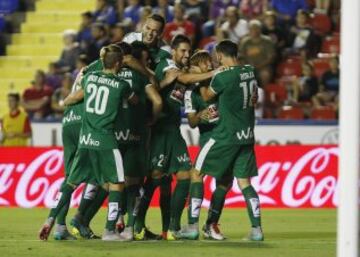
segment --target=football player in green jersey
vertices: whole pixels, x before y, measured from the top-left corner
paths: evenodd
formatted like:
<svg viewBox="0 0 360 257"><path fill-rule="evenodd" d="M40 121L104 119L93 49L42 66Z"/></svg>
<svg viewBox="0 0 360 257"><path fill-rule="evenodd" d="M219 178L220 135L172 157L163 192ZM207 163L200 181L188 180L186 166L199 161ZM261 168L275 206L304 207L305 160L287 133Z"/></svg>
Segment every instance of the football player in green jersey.
<svg viewBox="0 0 360 257"><path fill-rule="evenodd" d="M69 95L64 101L65 105L69 105L74 104L84 99L84 110L78 150L77 150L67 183L61 190L62 194L56 208L52 209L48 218L40 231L40 239L47 240L55 219L59 211L64 205L69 204L72 193L79 184L92 178L95 178L96 182L101 185L109 191L108 213L105 230L102 239L108 241L122 241L127 240L115 232L115 225L118 217L121 195L124 189L124 173L120 151L117 148L117 144L114 132L114 124L120 105L125 98L131 103L137 101L137 98L126 81L119 79L117 76L122 64L122 51L117 45L111 45L106 47L103 59L104 65L104 70L90 73L83 78L83 88Z"/></svg>
<svg viewBox="0 0 360 257"><path fill-rule="evenodd" d="M211 137L203 146L196 160L195 168L196 172L209 175L218 179L222 177L227 170L231 169L245 198L252 227L248 239L261 242L264 238L261 226L261 222L260 201L257 193L251 184L250 178L258 175L258 173L254 148L255 139L254 132L255 118L253 96L257 91L258 84L254 68L249 65L240 65L238 58L238 49L236 44L229 40L223 40L216 47L216 55L220 64L228 67L223 71L216 74L211 81L210 86L205 88L202 94L204 100L208 102L217 97L218 101L219 120L217 125L213 130Z"/></svg>
<svg viewBox="0 0 360 257"><path fill-rule="evenodd" d="M155 73L161 88L160 92L163 102L163 110L160 117L152 129L150 154L151 168L152 171L149 180L152 180L152 186L144 187L145 191L142 200L140 211L147 208L151 200L154 190L161 184L161 180L165 178L171 178L172 173L176 175L177 183L171 198L171 204L170 219L163 219L163 238L170 240L174 240L179 236L181 215L184 208L188 192L190 181L190 173L191 165L186 144L180 133L180 121L181 123L180 109L183 104L183 96L185 91L186 85L211 78L215 73L215 71L199 74L193 74L187 73L188 64L191 51L191 44L189 38L183 35L177 35L172 42L172 59L162 59L156 68ZM135 228L139 234L142 227L137 224Z"/></svg>
<svg viewBox="0 0 360 257"><path fill-rule="evenodd" d="M190 127L194 128L198 126L200 133L200 147L202 147L210 138L219 118L217 107L217 100L215 99L207 103L202 99L201 92L210 81L204 81L199 85L185 92L185 113L188 119ZM206 230L203 237L216 240L224 240L224 237L221 233L218 227L218 223L224 204L226 195L231 187L233 178L232 174L228 172L221 178L216 180L216 188L212 196L210 205L208 218L206 222L207 226L211 228L211 234ZM188 226L183 229L181 233L183 238L195 240L199 238L199 216L204 193L203 184L203 175L191 170L191 182L189 195L188 218ZM211 57L209 53L203 50L195 53L190 59L190 69L192 72L203 73L213 70Z"/></svg>

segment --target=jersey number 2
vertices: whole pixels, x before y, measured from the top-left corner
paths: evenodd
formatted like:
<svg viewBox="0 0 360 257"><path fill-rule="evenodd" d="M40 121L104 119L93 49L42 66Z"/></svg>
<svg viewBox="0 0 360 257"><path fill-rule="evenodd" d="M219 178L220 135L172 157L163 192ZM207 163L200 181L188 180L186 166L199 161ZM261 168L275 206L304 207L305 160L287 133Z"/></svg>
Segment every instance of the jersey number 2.
<svg viewBox="0 0 360 257"><path fill-rule="evenodd" d="M90 113L94 113L100 115L104 114L106 109L107 104L109 95L109 90L107 87L103 86L98 87L94 84L92 83L88 85L87 84L86 90L90 95L86 103L86 112Z"/></svg>

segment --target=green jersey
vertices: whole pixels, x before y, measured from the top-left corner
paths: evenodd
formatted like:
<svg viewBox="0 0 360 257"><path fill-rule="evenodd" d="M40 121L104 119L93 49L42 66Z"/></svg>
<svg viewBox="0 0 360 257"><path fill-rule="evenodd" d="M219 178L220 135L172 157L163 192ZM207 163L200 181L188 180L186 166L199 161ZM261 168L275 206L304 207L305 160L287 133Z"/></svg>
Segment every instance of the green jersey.
<svg viewBox="0 0 360 257"><path fill-rule="evenodd" d="M128 82L134 92L139 98L139 102L135 105L129 105L125 99L124 100L121 106L121 108L117 116L115 124L115 134L117 139L119 143L123 144L138 143L145 140L146 126L145 128L146 118L146 95L145 88L151 85L148 79L144 76L138 72L132 69L128 68L123 68L117 76Z"/></svg>
<svg viewBox="0 0 360 257"><path fill-rule="evenodd" d="M163 109L160 117L155 126L157 130L167 130L178 129L180 125L181 121L181 108L183 105L184 94L187 87L176 81L167 86L160 91L163 103ZM156 79L160 82L165 78L166 72L170 69L178 69L174 61L170 59L163 59L157 66L155 72Z"/></svg>
<svg viewBox="0 0 360 257"><path fill-rule="evenodd" d="M208 109L211 116L210 120L204 121L206 120L201 120L198 126L200 134L200 141L207 141L201 139L205 138L209 138L212 131L215 127L219 118L217 106L217 102L214 100L208 103L203 100L200 93L198 86L192 90L186 90L184 98L185 114L197 113L205 109Z"/></svg>
<svg viewBox="0 0 360 257"><path fill-rule="evenodd" d="M108 149L117 149L117 144L114 132L114 123L123 99L127 99L132 93L130 86L127 82L117 77L117 75L106 73L102 71L95 71L87 74L82 80L84 89L84 109L83 120L79 143L79 148L90 148L99 150Z"/></svg>
<svg viewBox="0 0 360 257"><path fill-rule="evenodd" d="M171 48L162 41L159 41L157 45L153 47L149 47L149 49L151 60L150 69L154 70L161 60L169 58L171 58ZM134 43L132 42L138 41L142 42L143 40L143 34L140 32L131 32L124 37L123 41L129 44Z"/></svg>
<svg viewBox="0 0 360 257"><path fill-rule="evenodd" d="M102 59L97 59L99 60L94 61L90 64L84 68L83 73L85 76L88 73L96 71L100 71L103 70L103 64L101 60Z"/></svg>
<svg viewBox="0 0 360 257"><path fill-rule="evenodd" d="M253 67L249 65L244 66L234 66L216 74L213 78L210 84L210 89L218 95L219 117L218 125L214 129L212 137L216 140L224 142L233 143L244 145L254 143L254 127L255 121L254 108L251 97L257 88L257 81Z"/></svg>
<svg viewBox="0 0 360 257"><path fill-rule="evenodd" d="M75 124L81 124L82 120L83 110L83 101L79 102L79 103L66 107L64 111L62 122L63 127ZM74 92L78 90L82 87L81 84L75 83L74 83L72 87L71 93L72 92Z"/></svg>

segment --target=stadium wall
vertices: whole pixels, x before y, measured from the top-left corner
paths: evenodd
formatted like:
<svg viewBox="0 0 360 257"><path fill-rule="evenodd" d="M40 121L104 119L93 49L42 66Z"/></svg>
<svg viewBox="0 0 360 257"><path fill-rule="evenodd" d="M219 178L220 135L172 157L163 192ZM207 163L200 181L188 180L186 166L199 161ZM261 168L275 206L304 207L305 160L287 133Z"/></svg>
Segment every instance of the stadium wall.
<svg viewBox="0 0 360 257"><path fill-rule="evenodd" d="M290 146L256 146L259 176L253 179L253 184L259 195L263 207L282 208L335 208L338 204L338 147L334 145L321 145L307 146L294 145ZM55 199L63 179L63 152L61 147L43 147L11 148L1 147L0 152L0 206L9 207L22 207L26 208L39 207L50 207L54 205ZM243 197L234 180L233 186L227 197L225 207L241 207L245 205ZM208 208L211 194L215 189L215 183L213 179L205 176L205 198L202 205ZM76 206L81 198L81 186L73 196L71 205ZM200 149L193 145L189 150L192 160L194 159ZM158 206L158 192L152 202L152 206Z"/></svg>

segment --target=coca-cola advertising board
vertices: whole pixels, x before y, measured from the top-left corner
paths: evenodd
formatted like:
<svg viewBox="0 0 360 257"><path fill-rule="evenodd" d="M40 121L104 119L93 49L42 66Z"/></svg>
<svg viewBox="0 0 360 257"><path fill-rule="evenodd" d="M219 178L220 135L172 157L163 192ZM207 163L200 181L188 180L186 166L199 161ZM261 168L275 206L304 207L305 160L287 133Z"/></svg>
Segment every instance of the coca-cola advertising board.
<svg viewBox="0 0 360 257"><path fill-rule="evenodd" d="M259 176L252 179L252 183L258 193L263 207L288 208L335 208L338 203L338 179L337 175L338 165L338 154L339 150L337 146L257 146L256 150L259 172ZM0 206L19 207L29 208L34 207L50 207L54 205L55 199L63 179L64 170L63 165L63 153L61 148L8 148L2 147L0 151ZM226 207L242 207L246 203L234 179L233 186L229 192L225 203ZM205 176L204 180L205 194L203 205L208 208L212 193L215 189L215 182L213 178ZM73 194L72 206L76 206L80 202L82 188L81 187ZM190 158L194 159L199 151L199 147L189 147ZM158 192L152 202L152 206L158 206Z"/></svg>

